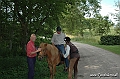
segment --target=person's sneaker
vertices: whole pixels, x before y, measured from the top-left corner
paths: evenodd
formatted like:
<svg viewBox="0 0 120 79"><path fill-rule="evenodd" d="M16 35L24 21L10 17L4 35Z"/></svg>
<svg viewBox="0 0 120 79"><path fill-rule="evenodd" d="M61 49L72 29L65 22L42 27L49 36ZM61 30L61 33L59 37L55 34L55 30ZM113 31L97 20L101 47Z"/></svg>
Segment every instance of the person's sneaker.
<svg viewBox="0 0 120 79"><path fill-rule="evenodd" d="M64 68L64 72L68 72L68 68Z"/></svg>

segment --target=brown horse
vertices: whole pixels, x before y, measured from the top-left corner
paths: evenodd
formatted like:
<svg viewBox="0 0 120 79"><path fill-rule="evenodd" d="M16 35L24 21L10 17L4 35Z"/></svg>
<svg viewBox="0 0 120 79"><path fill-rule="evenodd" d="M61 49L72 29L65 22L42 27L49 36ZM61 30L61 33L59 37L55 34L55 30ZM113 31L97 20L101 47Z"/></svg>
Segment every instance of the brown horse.
<svg viewBox="0 0 120 79"><path fill-rule="evenodd" d="M53 79L54 76L56 71L56 64L57 66L60 62L60 54L58 50L54 45L43 43L40 44L41 51L38 56L38 58L42 58L44 56L48 57L47 58L48 63L50 70L50 79Z"/></svg>

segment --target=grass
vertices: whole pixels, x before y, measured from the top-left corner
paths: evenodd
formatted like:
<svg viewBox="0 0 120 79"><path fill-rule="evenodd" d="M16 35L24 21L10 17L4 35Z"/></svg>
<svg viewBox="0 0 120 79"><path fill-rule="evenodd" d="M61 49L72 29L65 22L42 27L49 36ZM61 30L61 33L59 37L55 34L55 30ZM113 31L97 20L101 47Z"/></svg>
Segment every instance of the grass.
<svg viewBox="0 0 120 79"><path fill-rule="evenodd" d="M96 45L96 46L104 49L112 52L116 54L120 55L120 45L107 45L109 46L105 45Z"/></svg>
<svg viewBox="0 0 120 79"><path fill-rule="evenodd" d="M6 58L0 57L0 79L27 79L28 68L27 65L26 57L18 56L14 57L4 57ZM43 61L38 61L37 59L35 69L35 75L34 79L48 79L50 78L50 74L47 62L46 63L46 59L41 60ZM67 77L67 73L64 72L63 69L64 66L62 65L58 66L57 67L55 77L55 79L66 79Z"/></svg>
<svg viewBox="0 0 120 79"><path fill-rule="evenodd" d="M99 41L100 37L98 36L94 36L96 37L87 37L83 38L79 37L75 37L71 40L76 41L82 43L84 43L98 47L109 51L114 53L120 55L120 45L100 45L99 43L100 39Z"/></svg>

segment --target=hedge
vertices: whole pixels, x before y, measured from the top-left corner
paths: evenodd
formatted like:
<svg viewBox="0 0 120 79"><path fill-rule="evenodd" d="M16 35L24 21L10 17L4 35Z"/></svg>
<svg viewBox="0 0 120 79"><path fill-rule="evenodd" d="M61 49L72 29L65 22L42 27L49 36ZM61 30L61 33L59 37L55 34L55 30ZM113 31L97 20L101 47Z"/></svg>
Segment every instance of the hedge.
<svg viewBox="0 0 120 79"><path fill-rule="evenodd" d="M120 45L120 36L118 35L114 36L116 35L109 35L105 36L102 36L100 39L100 44L105 45Z"/></svg>

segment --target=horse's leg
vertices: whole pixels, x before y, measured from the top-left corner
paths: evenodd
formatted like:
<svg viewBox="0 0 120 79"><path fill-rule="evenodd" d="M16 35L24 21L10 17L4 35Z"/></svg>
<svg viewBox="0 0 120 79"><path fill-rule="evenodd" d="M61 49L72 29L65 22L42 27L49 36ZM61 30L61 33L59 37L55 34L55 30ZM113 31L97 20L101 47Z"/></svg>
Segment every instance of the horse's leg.
<svg viewBox="0 0 120 79"><path fill-rule="evenodd" d="M77 59L74 66L74 79L77 79L77 75L78 71L77 66L78 66L78 62L80 58L77 58Z"/></svg>
<svg viewBox="0 0 120 79"><path fill-rule="evenodd" d="M74 65L77 59L78 58L72 58L71 60L70 58L69 70L68 75L68 79L72 79L72 73Z"/></svg>
<svg viewBox="0 0 120 79"><path fill-rule="evenodd" d="M52 79L54 79L54 76L56 71L56 67L55 63L52 67L52 75L51 73Z"/></svg>
<svg viewBox="0 0 120 79"><path fill-rule="evenodd" d="M50 79L53 79L53 69L51 65L49 65L50 71Z"/></svg>
<svg viewBox="0 0 120 79"><path fill-rule="evenodd" d="M54 63L53 68L53 77L55 75L56 69L56 65Z"/></svg>

